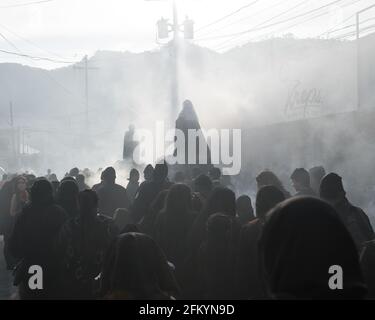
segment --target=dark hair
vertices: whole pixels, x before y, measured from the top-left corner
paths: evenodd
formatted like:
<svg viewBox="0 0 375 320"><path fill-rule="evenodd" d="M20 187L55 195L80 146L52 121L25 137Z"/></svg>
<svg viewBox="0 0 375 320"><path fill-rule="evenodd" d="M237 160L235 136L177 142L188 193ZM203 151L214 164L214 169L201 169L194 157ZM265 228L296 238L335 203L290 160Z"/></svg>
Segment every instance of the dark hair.
<svg viewBox="0 0 375 320"><path fill-rule="evenodd" d="M343 186L342 179L338 174L334 173L328 173L322 180L320 186L320 194L321 198L328 200L330 199L334 199L340 195L340 194L344 194L345 196L345 191Z"/></svg>
<svg viewBox="0 0 375 320"><path fill-rule="evenodd" d="M172 216L180 215L186 213L191 210L192 204L191 190L187 185L183 184L174 184L170 189L167 195L165 203L165 212L167 216Z"/></svg>
<svg viewBox="0 0 375 320"><path fill-rule="evenodd" d="M319 199L310 197L298 197L285 201L274 208L270 213L259 242L260 261L264 279L270 294L277 297L287 296L295 298L311 299L362 298L366 291L361 273L358 254L355 244L348 231L339 218L334 208L327 203ZM339 265L344 270L343 285L343 290L330 290L328 283L330 276L329 271L331 266Z"/></svg>
<svg viewBox="0 0 375 320"><path fill-rule="evenodd" d="M78 215L79 211L79 205L78 201L79 189L77 182L72 180L66 179L58 186L56 198L58 204L62 207L63 207L70 217L74 217Z"/></svg>
<svg viewBox="0 0 375 320"><path fill-rule="evenodd" d="M31 188L30 194L32 207L33 206L43 206L53 204L53 191L51 183L47 180L43 178L42 179L36 180L33 184Z"/></svg>
<svg viewBox="0 0 375 320"><path fill-rule="evenodd" d="M286 198L290 196L289 192L285 190L285 189L282 183L278 177L272 171L266 170L262 172L256 177L256 180L258 184L258 186L262 187L265 186L272 185L276 187L283 193Z"/></svg>
<svg viewBox="0 0 375 320"><path fill-rule="evenodd" d="M129 174L130 179L131 178L133 177L137 177L139 180L140 175L138 170L134 168L132 169L131 170Z"/></svg>
<svg viewBox="0 0 375 320"><path fill-rule="evenodd" d="M105 263L103 273L103 280L104 291L115 292L124 292L129 295L129 298L138 299L151 299L158 297L167 296L177 292L177 285L168 265L166 257L159 247L152 238L144 234L136 233L126 233L120 235L113 244Z"/></svg>
<svg viewBox="0 0 375 320"><path fill-rule="evenodd" d="M116 172L114 168L112 167L108 167L103 171L101 176L103 181L111 183L114 183L116 178Z"/></svg>
<svg viewBox="0 0 375 320"><path fill-rule="evenodd" d="M167 178L168 174L168 167L166 163L164 161L163 163L159 163L155 165L155 167L153 175L153 179L158 182L162 182Z"/></svg>
<svg viewBox="0 0 375 320"><path fill-rule="evenodd" d="M211 180L207 175L204 174L200 174L194 181L194 186L199 189L201 190L210 191L212 190L213 184Z"/></svg>
<svg viewBox="0 0 375 320"><path fill-rule="evenodd" d="M284 195L277 187L273 186L265 186L260 189L257 193L256 200L256 214L258 218L263 219L264 219L267 213L278 204L286 199Z"/></svg>
<svg viewBox="0 0 375 320"><path fill-rule="evenodd" d="M310 177L309 173L306 169L302 168L299 168L295 169L291 176L291 179L297 182L306 187L309 187L310 185Z"/></svg>
<svg viewBox="0 0 375 320"><path fill-rule="evenodd" d="M233 217L235 217L236 213L236 202L235 195L233 191L227 188L223 187L216 187L213 191L208 199L206 206L204 210L207 217L213 214L218 213L223 213Z"/></svg>

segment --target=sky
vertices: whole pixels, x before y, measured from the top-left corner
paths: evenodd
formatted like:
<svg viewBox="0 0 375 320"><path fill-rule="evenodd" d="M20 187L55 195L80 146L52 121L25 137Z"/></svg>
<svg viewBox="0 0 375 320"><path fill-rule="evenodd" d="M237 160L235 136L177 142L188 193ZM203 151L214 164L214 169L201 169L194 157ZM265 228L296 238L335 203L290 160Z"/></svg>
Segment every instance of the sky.
<svg viewBox="0 0 375 320"><path fill-rule="evenodd" d="M92 56L98 50L128 51L139 52L158 49L160 45L156 43L156 22L162 17L172 20L172 0L32 0L0 0L0 49L7 52L0 52L0 63L13 62L50 69L60 67L71 62L80 61L85 54ZM222 52L236 46L252 41L257 41L271 37L292 34L298 38L327 36L327 31L345 27L345 29L329 35L333 37L346 34L354 31L354 13L375 3L375 0L239 0L176 0L180 23L187 16L194 20L196 32L194 43ZM361 15L363 28L375 24L375 7ZM13 55L9 51L31 56L52 59L58 61L39 60ZM235 35L244 31L250 31L241 35ZM326 7L316 11L321 5ZM375 30L370 29L362 33Z"/></svg>

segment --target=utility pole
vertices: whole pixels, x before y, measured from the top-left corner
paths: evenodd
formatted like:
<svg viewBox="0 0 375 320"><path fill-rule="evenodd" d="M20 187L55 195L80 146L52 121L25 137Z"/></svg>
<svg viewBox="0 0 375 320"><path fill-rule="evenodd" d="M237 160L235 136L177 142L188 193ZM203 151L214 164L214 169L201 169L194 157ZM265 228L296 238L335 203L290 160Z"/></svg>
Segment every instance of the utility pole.
<svg viewBox="0 0 375 320"><path fill-rule="evenodd" d="M179 76L178 77L179 71L178 65L179 49L179 31L178 14L176 2L175 0L173 2L173 35L172 58L172 68L171 73L172 71L171 86L171 119L172 124L176 116L175 111L179 103L179 86L178 82Z"/></svg>
<svg viewBox="0 0 375 320"><path fill-rule="evenodd" d="M176 108L179 104L179 62L180 40L179 34L181 30L181 27L183 27L184 37L186 39L193 39L194 35L194 22L187 17L182 25L179 24L177 2L178 1L172 0L173 20L172 24L168 24L168 19L163 18L157 22L158 30L158 39L166 39L169 37L169 33L173 31L173 38L171 42L172 45L170 50L171 60L171 119L173 123L176 115Z"/></svg>
<svg viewBox="0 0 375 320"><path fill-rule="evenodd" d="M13 109L13 105L12 101L10 101L9 106L9 121L11 129L11 135L12 151L14 159L15 161L16 155L15 139L14 126L14 122Z"/></svg>
<svg viewBox="0 0 375 320"><path fill-rule="evenodd" d="M364 12L369 10L373 8L375 8L375 4L356 12L356 65L357 73L356 71L357 95L357 110L361 110L361 83L360 70L361 66L360 55L360 15Z"/></svg>
<svg viewBox="0 0 375 320"><path fill-rule="evenodd" d="M89 133L90 122L89 119L89 86L88 71L97 69L99 68L93 67L89 67L88 57L86 54L83 59L83 66L73 66L73 68L79 70L83 70L84 72L84 77L85 89L84 87L85 95L85 120L86 132Z"/></svg>

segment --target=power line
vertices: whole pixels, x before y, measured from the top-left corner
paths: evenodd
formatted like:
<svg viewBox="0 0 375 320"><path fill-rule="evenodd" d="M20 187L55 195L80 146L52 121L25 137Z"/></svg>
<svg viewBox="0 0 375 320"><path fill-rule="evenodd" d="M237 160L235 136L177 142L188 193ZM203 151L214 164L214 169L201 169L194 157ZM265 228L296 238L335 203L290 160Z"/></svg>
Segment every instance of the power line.
<svg viewBox="0 0 375 320"><path fill-rule="evenodd" d="M299 7L304 5L309 2L309 0L305 0L301 2L300 2L296 5L270 18L254 26L253 28L257 28L283 15L290 12L290 11L295 9ZM221 46L222 46L227 43L240 38L243 35L238 35L240 36L236 36L231 39L225 41L218 45Z"/></svg>
<svg viewBox="0 0 375 320"><path fill-rule="evenodd" d="M331 6L339 2L344 1L342 0L336 0L327 4L311 10L307 12L294 16L290 18L286 19L260 27L254 27L250 29L243 31L230 34L213 37L204 39L200 39L200 40L204 40L217 39L234 37L234 36L247 34L255 31L259 31L265 29L294 20L299 19L297 18L303 17L310 14Z"/></svg>
<svg viewBox="0 0 375 320"><path fill-rule="evenodd" d="M32 5L45 3L54 1L56 0L39 0L41 1L37 1L22 3L16 4L14 5L10 5L0 6L0 9L11 8L21 7L28 6Z"/></svg>
<svg viewBox="0 0 375 320"><path fill-rule="evenodd" d="M317 37L319 37L319 38L326 34L328 34L333 30L339 26L343 24L351 19L355 17L355 14L352 15L340 22L324 32L318 35ZM355 1L348 5L349 6L353 5L363 0L358 0L356 1Z"/></svg>
<svg viewBox="0 0 375 320"><path fill-rule="evenodd" d="M245 5L231 13L221 18L199 28L196 31L196 33L200 32L200 31L205 29L222 21L240 12L245 9L254 5L258 2L260 1L258 0L256 0L252 2L246 5Z"/></svg>
<svg viewBox="0 0 375 320"><path fill-rule="evenodd" d="M290 26L285 27L269 33L265 36L268 36L276 33L281 31L290 29L296 26L318 18L323 16L329 13L330 12L323 12L318 14ZM228 42L233 41L233 38L222 43L223 44L215 50L222 50L228 47L228 45L222 45L224 44ZM341 22L330 29L332 31L335 27L344 23L353 17L354 16L350 16L350 17ZM353 2L349 4L344 5L344 7L351 6L363 0L358 0ZM319 37L320 37L328 32L326 30L325 32L318 36ZM264 35L262 36L255 38L257 39L261 37L264 37ZM367 21L371 19L366 20ZM249 40L247 41L252 41L250 40Z"/></svg>
<svg viewBox="0 0 375 320"><path fill-rule="evenodd" d="M43 48L42 48L32 41L25 38L18 34L12 30L11 30L7 27L1 24L0 23L0 27L7 31L13 35L26 42L38 49L43 51L49 54L51 54L65 60L65 57L62 56L56 53Z"/></svg>
<svg viewBox="0 0 375 320"><path fill-rule="evenodd" d="M41 60L43 61L47 61L56 63L69 64L73 64L79 62L77 61L68 61L58 60L50 58L44 57L34 56L26 54L13 52L1 49L0 48L0 52L13 55L24 57L39 61ZM4 38L4 37L2 34L1 36ZM9 40L6 41L9 42Z"/></svg>
<svg viewBox="0 0 375 320"><path fill-rule="evenodd" d="M250 15L245 17L238 20L232 21L232 22L214 30L205 35L206 36L210 34L214 33L223 29L225 29L241 22L258 16L264 12L274 8L280 5L285 3L285 0L282 0L270 6L268 6L257 11Z"/></svg>
<svg viewBox="0 0 375 320"><path fill-rule="evenodd" d="M339 40L352 37L356 35L356 31L351 31L353 32L346 33L346 34L335 37L334 39ZM375 24L373 24L373 25L365 27L361 29L360 28L360 32L368 31L373 29L375 28Z"/></svg>

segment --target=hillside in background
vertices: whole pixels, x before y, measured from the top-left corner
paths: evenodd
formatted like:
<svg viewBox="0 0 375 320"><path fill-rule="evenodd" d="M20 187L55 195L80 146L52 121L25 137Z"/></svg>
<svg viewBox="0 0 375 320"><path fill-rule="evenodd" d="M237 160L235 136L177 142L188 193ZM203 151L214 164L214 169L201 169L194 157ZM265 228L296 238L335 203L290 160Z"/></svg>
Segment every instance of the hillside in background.
<svg viewBox="0 0 375 320"><path fill-rule="evenodd" d="M23 141L31 147L49 154L46 158L64 154L68 163L85 156L80 154L83 141L95 154L95 160L109 162L121 158L121 147L124 132L131 122L140 127L153 128L155 120L165 120L170 113L171 67L171 48L167 46L157 51L140 53L99 51L89 59L89 118L89 127L86 127L84 72L71 66L49 71L15 64L0 64L0 128L9 128L9 102L13 104L15 126L21 128ZM178 64L179 76L178 84L180 99L192 99L203 127L251 127L354 110L356 106L356 47L354 42L329 40L282 38L249 44L222 54L203 48L188 44L181 46L180 57ZM375 99L372 88L375 84L375 35L361 39L361 94L363 107L369 108L374 105ZM179 106L173 112L177 114Z"/></svg>

